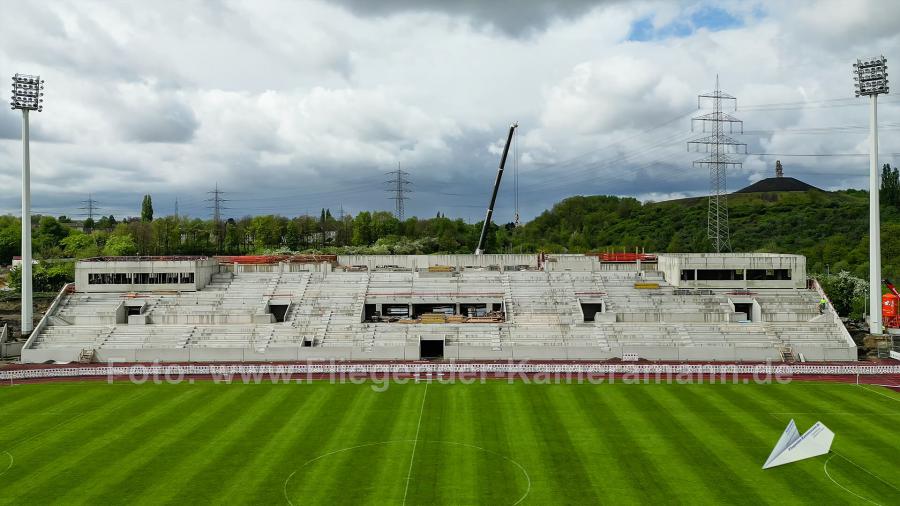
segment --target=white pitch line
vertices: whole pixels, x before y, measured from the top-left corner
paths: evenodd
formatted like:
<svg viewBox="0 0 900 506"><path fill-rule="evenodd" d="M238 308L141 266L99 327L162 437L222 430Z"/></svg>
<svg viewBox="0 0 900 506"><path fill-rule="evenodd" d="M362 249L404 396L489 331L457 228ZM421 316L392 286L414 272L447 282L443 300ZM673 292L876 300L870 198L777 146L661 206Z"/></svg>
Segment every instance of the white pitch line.
<svg viewBox="0 0 900 506"><path fill-rule="evenodd" d="M425 384L425 392L424 392L419 414L416 433L414 440L414 444L413 448L406 480L406 484L402 504L405 506L408 492L409 485L411 478L417 445L419 438L419 432L420 432L422 416L424 412L424 406L427 395L428 381Z"/></svg>
<svg viewBox="0 0 900 506"><path fill-rule="evenodd" d="M896 486L873 473L859 465L842 454L832 450L833 453L839 456L846 461L880 481L886 485L900 492L900 490Z"/></svg>
<svg viewBox="0 0 900 506"><path fill-rule="evenodd" d="M515 506L522 502L530 493L532 486L532 482L530 476L525 468L522 464L508 456L473 444L463 443L448 441L434 440L436 441L426 441L426 443L437 443L455 445L477 449L500 457L510 462L519 468L526 479L527 485L525 493L515 502L511 506Z"/></svg>
<svg viewBox="0 0 900 506"><path fill-rule="evenodd" d="M77 414L69 418L55 424L44 430L34 434L26 438L14 442L9 448L14 449L47 433L55 429L68 424L86 415L91 412L86 411Z"/></svg>
<svg viewBox="0 0 900 506"><path fill-rule="evenodd" d="M877 506L881 506L880 504L865 497L859 495L843 486L832 478L828 472L827 467L828 462L838 454L834 453L827 459L823 465L823 469L826 475L832 482L845 491L858 498Z"/></svg>
<svg viewBox="0 0 900 506"><path fill-rule="evenodd" d="M868 416L900 416L900 413L877 413L855 412L772 412L769 414L778 415L838 415L859 416L863 415Z"/></svg>
<svg viewBox="0 0 900 506"><path fill-rule="evenodd" d="M863 384L858 385L866 390L887 398L896 402L900 402L900 399L897 398L878 391L874 389L868 387Z"/></svg>
<svg viewBox="0 0 900 506"><path fill-rule="evenodd" d="M366 443L354 446L338 449L318 456L303 463L300 468L293 471L285 480L283 484L283 494L285 499L290 506L294 506L288 495L287 488L290 481L296 474L299 470L308 465L321 459L332 455L365 447L390 444L402 442L413 442L409 440L396 440L392 441L386 441Z"/></svg>
<svg viewBox="0 0 900 506"><path fill-rule="evenodd" d="M14 463L14 458L12 454L10 452L6 451L2 451L2 453L5 453L9 458L9 463L6 469L2 472L0 472L0 476L4 475L5 474L13 467Z"/></svg>
<svg viewBox="0 0 900 506"><path fill-rule="evenodd" d="M308 460L302 464L299 468L290 473L284 481L282 489L283 495L286 502L289 506L295 506L288 494L288 490L289 483L301 469L324 458L337 454L354 450L369 447L399 443L406 443L415 442L415 440L389 440L387 441L373 442L365 443L353 446L330 451ZM532 481L530 475L522 464L508 456L473 444L449 441L437 440L423 440L423 443L434 444L447 444L476 449L491 454L495 455L513 464L520 470L526 481L527 486L524 494L515 501L512 506L520 504L530 493L532 486Z"/></svg>

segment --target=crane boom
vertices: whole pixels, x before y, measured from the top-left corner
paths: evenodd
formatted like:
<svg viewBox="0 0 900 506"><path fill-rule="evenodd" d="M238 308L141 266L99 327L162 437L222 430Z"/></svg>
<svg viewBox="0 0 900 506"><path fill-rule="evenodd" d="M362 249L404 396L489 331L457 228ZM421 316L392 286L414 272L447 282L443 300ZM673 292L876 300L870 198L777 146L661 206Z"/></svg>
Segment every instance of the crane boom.
<svg viewBox="0 0 900 506"><path fill-rule="evenodd" d="M513 123L509 129L508 136L502 154L496 178L494 184L490 201L477 247L474 254L479 255L484 253L485 240L493 212L494 207L500 184L511 143L514 133L518 126L518 123Z"/></svg>
<svg viewBox="0 0 900 506"><path fill-rule="evenodd" d="M885 278L883 282L888 289L896 296L900 299L900 293L892 283L889 279Z"/></svg>

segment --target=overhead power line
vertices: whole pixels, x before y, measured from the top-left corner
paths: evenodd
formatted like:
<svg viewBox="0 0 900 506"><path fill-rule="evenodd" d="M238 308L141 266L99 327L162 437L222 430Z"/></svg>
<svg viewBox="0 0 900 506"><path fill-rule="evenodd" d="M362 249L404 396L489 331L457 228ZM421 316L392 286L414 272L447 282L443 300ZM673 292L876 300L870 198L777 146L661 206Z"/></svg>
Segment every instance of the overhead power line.
<svg viewBox="0 0 900 506"><path fill-rule="evenodd" d="M713 105L713 112L701 115L692 119L692 129L695 122L702 124L704 133L709 128L710 135L689 141L687 147L705 151L707 156L692 163L696 166L708 168L710 175L710 192L709 196L707 236L712 242L716 253L731 250L728 215L726 173L728 168L733 167L739 168L743 163L730 154L747 153L747 144L738 141L730 136L736 127L742 132L744 127L742 121L722 110L723 101L732 101L736 107L736 98L720 90L719 80L717 75L715 91L698 96L698 106L703 99L711 101Z"/></svg>
<svg viewBox="0 0 900 506"><path fill-rule="evenodd" d="M387 172L386 175L393 175L392 179L385 182L389 187L385 190L391 194L388 198L395 201L395 215L398 220L403 221L405 216L405 201L410 199L405 195L412 191L408 186L412 183L408 179L409 173L401 169L398 162L398 170Z"/></svg>
<svg viewBox="0 0 900 506"><path fill-rule="evenodd" d="M795 157L868 157L869 153L835 153L813 154L803 154L771 153L749 153L750 156L772 156ZM900 153L880 153L880 156L900 156Z"/></svg>
<svg viewBox="0 0 900 506"><path fill-rule="evenodd" d="M78 209L86 211L82 215L87 217L89 220L93 221L95 211L101 209L97 204L96 200L92 198L92 194L89 194L89 198L80 202L84 205Z"/></svg>
<svg viewBox="0 0 900 506"><path fill-rule="evenodd" d="M221 212L225 209L222 204L227 201L222 197L226 192L219 190L217 182L213 191L206 192L213 196L207 199L207 201L211 202L210 208L212 209L213 215L213 222L215 229L215 236L217 248L217 252L221 252L224 236L221 224Z"/></svg>

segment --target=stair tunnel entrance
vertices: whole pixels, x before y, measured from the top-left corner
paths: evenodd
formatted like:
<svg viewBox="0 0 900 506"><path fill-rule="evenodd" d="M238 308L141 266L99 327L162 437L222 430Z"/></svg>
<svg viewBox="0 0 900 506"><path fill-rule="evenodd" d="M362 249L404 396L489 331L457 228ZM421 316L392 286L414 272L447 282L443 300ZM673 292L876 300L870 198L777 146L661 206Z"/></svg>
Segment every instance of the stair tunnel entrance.
<svg viewBox="0 0 900 506"><path fill-rule="evenodd" d="M420 359L425 360L440 360L444 358L444 341L441 339L421 339L419 347Z"/></svg>

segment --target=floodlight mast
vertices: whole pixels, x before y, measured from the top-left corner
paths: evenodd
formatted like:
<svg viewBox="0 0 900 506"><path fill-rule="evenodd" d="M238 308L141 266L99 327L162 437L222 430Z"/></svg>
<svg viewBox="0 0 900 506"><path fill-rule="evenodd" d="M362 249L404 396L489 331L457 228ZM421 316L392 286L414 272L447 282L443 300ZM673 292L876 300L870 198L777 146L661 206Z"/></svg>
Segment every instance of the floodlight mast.
<svg viewBox="0 0 900 506"><path fill-rule="evenodd" d="M23 151L21 241L21 285L22 289L21 304L21 319L20 326L22 336L29 335L33 329L32 259L32 249L30 203L30 152L29 111L42 111L44 82L39 76L20 74L15 74L12 78L12 89L10 105L13 110L20 109L23 115L22 132Z"/></svg>
<svg viewBox="0 0 900 506"><path fill-rule="evenodd" d="M855 96L869 96L871 105L870 122L870 190L869 201L870 217L869 248L870 252L869 273L869 312L870 334L881 335L883 331L881 309L881 278L880 206L878 162L877 99L878 94L885 94L889 92L886 60L884 56L870 58L858 59L854 66Z"/></svg>

